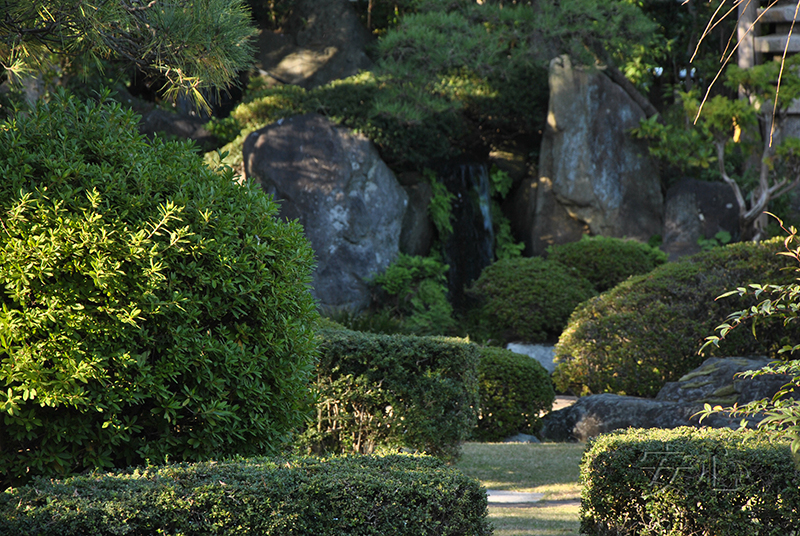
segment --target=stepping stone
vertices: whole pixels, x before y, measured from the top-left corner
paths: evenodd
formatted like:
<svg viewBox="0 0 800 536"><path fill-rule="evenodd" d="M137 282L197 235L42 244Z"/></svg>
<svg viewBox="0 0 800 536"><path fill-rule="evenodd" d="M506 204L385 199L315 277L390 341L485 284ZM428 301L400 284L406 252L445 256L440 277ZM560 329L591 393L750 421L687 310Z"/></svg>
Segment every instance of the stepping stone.
<svg viewBox="0 0 800 536"><path fill-rule="evenodd" d="M493 504L504 503L508 504L515 503L526 503L537 502L544 498L544 493L533 493L491 490L487 490L488 503Z"/></svg>

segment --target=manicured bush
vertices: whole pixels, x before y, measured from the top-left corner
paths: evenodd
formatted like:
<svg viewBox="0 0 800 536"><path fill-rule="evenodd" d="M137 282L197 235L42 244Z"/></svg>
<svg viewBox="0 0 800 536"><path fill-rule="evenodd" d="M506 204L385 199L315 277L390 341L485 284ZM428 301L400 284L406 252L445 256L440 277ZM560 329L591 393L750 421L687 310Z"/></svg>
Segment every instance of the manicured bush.
<svg viewBox="0 0 800 536"><path fill-rule="evenodd" d="M797 534L800 523L800 474L793 460L788 442L763 433L725 429L701 429L685 427L672 430L648 430L634 429L601 435L589 442L581 464L582 492L581 533L589 535L652 535L675 536L705 534L748 536Z"/></svg>
<svg viewBox="0 0 800 536"><path fill-rule="evenodd" d="M531 258L508 258L500 260L487 267L473 284L469 293L483 301L481 317L492 336L506 341L521 340L532 342L541 342L557 338L575 307L595 294L590 283L573 270L561 264L537 257Z"/></svg>
<svg viewBox="0 0 800 536"><path fill-rule="evenodd" d="M775 254L783 248L779 239L762 243L740 243L718 248L660 266L648 274L631 278L609 291L584 303L575 310L555 349L557 366L553 377L557 390L586 394L606 392L651 397L667 382L674 381L700 365L709 356L697 354L703 342L725 318L730 310L745 308L756 302L751 297L714 300L727 290L755 282L778 282L791 280L792 273L781 270L790 264L784 257ZM758 325L755 339L746 329L735 330L718 348L709 349L708 355L733 356L774 355L788 337L797 339L798 327L790 324L785 330L780 322L764 321Z"/></svg>
<svg viewBox="0 0 800 536"><path fill-rule="evenodd" d="M407 448L449 459L457 457L460 443L469 437L475 425L478 405L478 349L464 340L448 338L380 335L343 330L324 329L319 331L320 355L315 386L318 393L317 414L298 444L314 452L343 453L368 453L400 448Z"/></svg>
<svg viewBox="0 0 800 536"><path fill-rule="evenodd" d="M4 289L0 317L0 410L4 423L0 430L0 482L4 485L38 474L65 474L93 467L123 467L148 460L199 460L222 454L262 455L280 448L306 416L310 403L307 386L314 367L315 345L312 325L318 314L307 289L314 257L299 225L277 220L277 207L257 186L237 183L230 171L213 172L197 157L189 143L146 142L137 132L137 116L109 102L81 104L63 93L10 122L0 124L0 213L0 280Z"/></svg>
<svg viewBox="0 0 800 536"><path fill-rule="evenodd" d="M150 467L114 474L95 474L58 481L39 479L31 485L0 494L0 536L40 536L45 535L76 536L107 536L123 534L160 534L194 536L213 534L223 536L390 535L457 535L482 536L492 534L486 518L487 498L479 483L434 458L402 455L383 457L352 457L323 460L308 458L277 460L259 458Z"/></svg>
<svg viewBox="0 0 800 536"><path fill-rule="evenodd" d="M499 441L517 433L534 434L538 429L540 424L539 413L551 410L555 396L550 375L535 359L500 348L488 347L480 347L479 378L480 407L478 424L474 434L477 439L484 441Z"/></svg>
<svg viewBox="0 0 800 536"><path fill-rule="evenodd" d="M667 256L664 252L634 240L626 240L610 237L584 235L581 240L565 244L548 246L547 251L547 258L573 268L584 277L591 282L597 292L603 292L615 286L632 275L646 274L667 261Z"/></svg>

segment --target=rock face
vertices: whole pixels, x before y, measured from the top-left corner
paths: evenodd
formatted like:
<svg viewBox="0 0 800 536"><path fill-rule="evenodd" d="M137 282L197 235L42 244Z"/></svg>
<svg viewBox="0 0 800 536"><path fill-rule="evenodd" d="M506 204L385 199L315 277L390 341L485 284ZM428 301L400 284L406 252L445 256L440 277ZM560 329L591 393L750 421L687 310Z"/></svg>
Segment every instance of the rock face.
<svg viewBox="0 0 800 536"><path fill-rule="evenodd" d="M765 376L749 379L733 379L736 373L760 368L769 363L767 358L710 358L699 367L676 382L668 383L659 393L656 399L648 399L610 394L593 395L580 398L571 406L548 414L543 420L542 439L557 441L583 441L600 434L629 427L642 428L675 428L681 426L701 426L699 419L692 416L703 408L704 403L727 406L771 397L791 379L786 376ZM739 428L740 417L732 418L722 414L714 414L703 421L702 426ZM755 425L757 419L749 418L751 425Z"/></svg>
<svg viewBox="0 0 800 536"><path fill-rule="evenodd" d="M550 95L547 127L541 146L538 179L532 179L523 184L517 194L527 198L516 203L514 213L532 216L532 220L518 222L515 226L526 244L526 254L542 255L547 245L575 240L588 230L593 235L635 238L644 241L662 232L663 202L659 178L643 144L632 139L628 131L637 126L646 113L624 91L600 71L573 68L568 57L562 56L551 61L549 77ZM535 209L525 209L518 204L535 203Z"/></svg>
<svg viewBox="0 0 800 536"><path fill-rule="evenodd" d="M435 232L434 227L428 215L428 209L433 193L431 186L424 182L403 186L409 198L409 204L404 218L400 240L400 251L408 255L417 256L426 256L430 254Z"/></svg>
<svg viewBox="0 0 800 536"><path fill-rule="evenodd" d="M333 80L350 77L360 70L370 70L373 64L364 51L371 38L359 20L349 0L299 0L294 7L293 31L286 35L262 30L257 41L256 68L275 83L298 85L308 89L323 85Z"/></svg>
<svg viewBox="0 0 800 536"><path fill-rule="evenodd" d="M333 124L319 114L307 114L286 119L253 132L244 143L243 152L246 177L258 180L264 189L281 202L280 216L290 220L299 219L317 255L317 268L314 275L313 292L322 308L361 310L369 305L370 294L366 279L384 270L397 256L402 222L408 201L406 194L369 140Z"/></svg>
<svg viewBox="0 0 800 536"><path fill-rule="evenodd" d="M663 250L674 260L681 256L694 254L702 250L697 239L714 237L719 231L728 231L735 241L738 231L738 210L735 197L730 187L722 182L709 182L686 178L669 188L666 195L665 206Z"/></svg>
<svg viewBox="0 0 800 536"><path fill-rule="evenodd" d="M698 368L682 377L676 382L669 382L659 392L655 400L677 402L702 406L706 404L729 406L735 403L744 404L752 401L771 397L784 385L790 381L791 377L784 375L766 375L748 379L736 378L735 375L743 371L760 369L769 364L771 360L764 357L747 358L739 357L730 358L709 358Z"/></svg>

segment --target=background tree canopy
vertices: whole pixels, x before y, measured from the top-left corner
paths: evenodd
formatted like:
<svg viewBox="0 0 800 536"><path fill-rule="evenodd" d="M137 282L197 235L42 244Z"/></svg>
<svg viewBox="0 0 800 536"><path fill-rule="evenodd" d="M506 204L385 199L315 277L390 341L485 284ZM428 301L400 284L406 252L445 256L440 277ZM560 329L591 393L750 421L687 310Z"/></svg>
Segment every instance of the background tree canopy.
<svg viewBox="0 0 800 536"><path fill-rule="evenodd" d="M198 103L204 103L201 89L213 87L225 87L233 81L239 71L246 69L251 62L253 49L249 41L255 30L250 25L250 14L241 0L109 0L98 4L77 0L0 0L0 64L0 83L8 77L18 78L40 68L53 55L65 56L82 65L96 64L103 59L121 59L131 62L144 71L157 74L165 80L164 91L170 98L185 93Z"/></svg>

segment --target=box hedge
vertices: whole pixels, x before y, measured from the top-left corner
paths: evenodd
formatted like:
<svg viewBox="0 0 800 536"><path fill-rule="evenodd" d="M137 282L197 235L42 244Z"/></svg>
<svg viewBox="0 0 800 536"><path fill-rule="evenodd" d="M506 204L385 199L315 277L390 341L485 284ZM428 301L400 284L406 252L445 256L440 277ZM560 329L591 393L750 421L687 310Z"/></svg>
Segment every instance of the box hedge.
<svg viewBox="0 0 800 536"><path fill-rule="evenodd" d="M555 350L557 366L553 376L557 389L582 395L608 392L653 398L666 382L674 381L700 365L709 356L697 355L702 343L726 317L729 311L743 309L755 303L754 299L733 297L716 301L717 297L725 292L750 283L778 283L790 281L793 274L784 270L791 263L784 257L776 254L783 249L781 240L758 243L738 243L704 252L659 266L649 274L632 277L611 290L581 304L572 314ZM748 328L734 330L713 354L733 356L774 355L788 337L798 338L800 326L795 323L784 328L781 322L765 322L757 326L755 339Z"/></svg>
<svg viewBox="0 0 800 536"><path fill-rule="evenodd" d="M315 358L314 322L318 315L308 289L314 255L299 225L276 219L277 206L255 185L237 183L230 170L217 172L205 166L190 144L146 140L138 134L138 117L111 102L80 102L62 93L8 122L0 123L0 287L0 417L0 488L37 474L63 475L97 467L125 467L150 460L199 460L229 453L258 456L279 450L305 418L312 401L307 393Z"/></svg>
<svg viewBox="0 0 800 536"><path fill-rule="evenodd" d="M570 315L577 305L596 294L590 282L573 269L558 263L538 257L528 258L504 258L485 268L478 279L473 284L468 293L481 300L481 320L493 337L507 342L513 341L542 342L556 339L564 328Z"/></svg>
<svg viewBox="0 0 800 536"><path fill-rule="evenodd" d="M39 479L30 485L0 493L0 536L85 536L136 535L203 536L214 534L222 536L390 535L482 536L491 534L486 518L487 498L479 483L434 458L402 455L383 457L351 457L328 459L298 458L283 460L260 458L149 467L116 473L83 475L59 481Z"/></svg>
<svg viewBox="0 0 800 536"><path fill-rule="evenodd" d="M685 427L672 430L648 430L634 429L602 435L590 441L581 464L582 482L581 533L589 535L625 535L676 536L706 534L751 536L797 534L800 523L800 474L791 455L789 442L760 432Z"/></svg>
<svg viewBox="0 0 800 536"><path fill-rule="evenodd" d="M469 437L475 425L478 405L478 349L467 341L451 338L372 334L339 329L321 329L319 333L320 354L315 385L318 395L316 415L299 441L299 445L317 453L366 453L403 448L451 459L457 456L460 443Z"/></svg>
<svg viewBox="0 0 800 536"><path fill-rule="evenodd" d="M525 355L518 354L504 349L492 347L480 347L479 377L480 403L479 418L474 437L483 441L501 441L517 433L535 434L540 426L540 413L551 410L555 396L550 375L539 362Z"/></svg>

